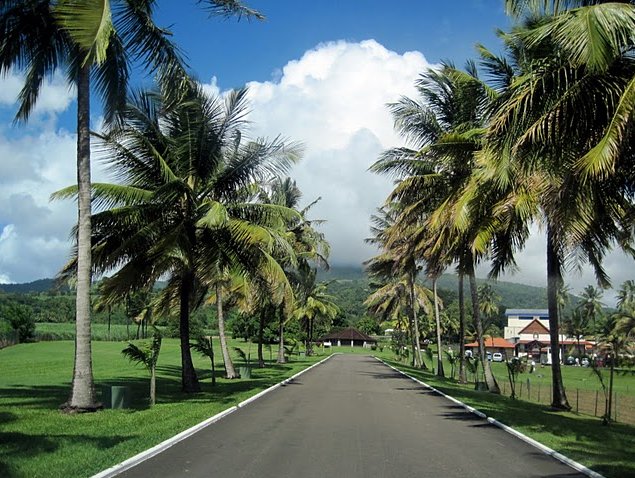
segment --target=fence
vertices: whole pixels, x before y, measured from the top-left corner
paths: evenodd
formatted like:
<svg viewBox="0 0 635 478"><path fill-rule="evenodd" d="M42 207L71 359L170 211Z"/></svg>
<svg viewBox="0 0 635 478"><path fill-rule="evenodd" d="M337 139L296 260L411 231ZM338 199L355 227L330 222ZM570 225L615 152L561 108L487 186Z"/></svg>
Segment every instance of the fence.
<svg viewBox="0 0 635 478"><path fill-rule="evenodd" d="M4 332L0 332L0 349L9 346L17 344L19 342L18 331L6 331Z"/></svg>
<svg viewBox="0 0 635 478"><path fill-rule="evenodd" d="M601 418L605 413L605 393L601 390L593 390L574 388L567 388L566 393L573 412ZM516 394L518 399L548 405L552 402L552 386L533 382L526 380L519 380L516 384ZM611 417L613 421L635 425L635 395L614 392L613 396ZM503 395L510 395L511 391L508 383L502 382L501 386Z"/></svg>

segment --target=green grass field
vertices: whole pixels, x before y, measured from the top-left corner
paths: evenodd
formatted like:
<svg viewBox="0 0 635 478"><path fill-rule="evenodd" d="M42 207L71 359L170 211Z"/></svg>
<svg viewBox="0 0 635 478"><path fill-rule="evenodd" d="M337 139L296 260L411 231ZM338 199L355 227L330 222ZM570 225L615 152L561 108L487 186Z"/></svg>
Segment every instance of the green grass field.
<svg viewBox="0 0 635 478"><path fill-rule="evenodd" d="M387 347L383 352L357 348L340 347L324 350L316 348L317 356L310 358L293 357L290 363L283 365L268 363L266 369L253 369L252 380L222 380L222 363L218 352L217 365L218 385L212 388L209 360L194 354L193 358L203 387L202 393L191 396L180 393L180 358L177 339L165 339L158 365L157 406L147 407L148 379L145 369L130 363L120 354L125 342L93 342L94 379L98 392L106 385L127 385L133 393L132 408L127 410L105 410L94 414L66 415L58 411L59 405L66 401L70 388L74 344L68 341L46 342L19 345L0 350L0 477L45 477L90 476L158 443L280 381L333 352L371 354L379 356L451 395L473 406L545 444L609 477L635 477L635 465L631 458L635 443L635 427L618 423L605 428L598 418L570 413L552 413L547 406L474 391L474 385L462 386L449 379L439 379L429 372L423 372L392 361L393 354ZM570 399L574 385L593 386L589 369L566 367L564 373ZM521 381L529 377L533 384L548 387L550 378L549 369L545 367L534 374L521 374ZM635 388L632 376L617 377L616 385L631 391ZM493 363L494 370L502 388L507 381L503 364ZM255 358L256 346L233 340L231 346L238 346ZM271 351L265 350L265 358L275 360L277 350L274 346ZM451 369L445 364L447 375Z"/></svg>
<svg viewBox="0 0 635 478"><path fill-rule="evenodd" d="M133 400L131 410L106 410L93 414L65 415L57 409L68 398L73 360L73 343L66 341L25 344L0 349L0 477L76 477L90 476L154 445L237 403L299 371L324 357L319 355L301 360L296 356L286 365L268 363L265 369L254 369L250 380L222 380L222 360L217 361L217 387L211 387L210 360L194 354L193 358L204 392L194 395L186 395L180 392L180 357L177 339L164 339L158 364L157 405L150 409L147 405L149 384L147 370L127 361L120 353L126 343L93 342L93 364L97 391L104 385L125 385L131 388ZM233 340L231 346L239 346L247 353L247 344ZM256 347L251 345L252 360L256 355ZM270 358L267 350L264 358Z"/></svg>

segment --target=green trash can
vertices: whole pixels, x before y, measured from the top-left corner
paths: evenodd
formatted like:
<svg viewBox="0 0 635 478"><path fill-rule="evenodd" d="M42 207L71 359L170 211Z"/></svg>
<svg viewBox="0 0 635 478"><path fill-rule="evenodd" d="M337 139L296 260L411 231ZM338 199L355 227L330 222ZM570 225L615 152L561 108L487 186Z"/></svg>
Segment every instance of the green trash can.
<svg viewBox="0 0 635 478"><path fill-rule="evenodd" d="M251 379L251 367L245 366L240 366L239 369L240 378L245 379Z"/></svg>
<svg viewBox="0 0 635 478"><path fill-rule="evenodd" d="M306 358L306 352L299 352L299 357L302 358Z"/></svg>
<svg viewBox="0 0 635 478"><path fill-rule="evenodd" d="M104 408L117 409L121 409L130 408L130 388L126 386L115 386L105 385L102 390L102 403Z"/></svg>

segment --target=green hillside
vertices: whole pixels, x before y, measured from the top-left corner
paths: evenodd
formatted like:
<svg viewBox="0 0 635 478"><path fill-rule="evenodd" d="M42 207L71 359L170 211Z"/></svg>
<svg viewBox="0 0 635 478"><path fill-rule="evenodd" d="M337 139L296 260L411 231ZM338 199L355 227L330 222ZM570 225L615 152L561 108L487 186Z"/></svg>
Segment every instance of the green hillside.
<svg viewBox="0 0 635 478"><path fill-rule="evenodd" d="M546 288L532 286L516 283L483 279L477 279L478 285L489 283L501 297L500 307L503 312L505 308L547 308L547 292ZM339 291L347 290L346 295L359 294L368 290L367 276L361 268L336 266L327 271L319 271L318 280L329 281L335 280L339 283L337 287L330 287ZM437 283L441 295L445 296L452 300L456 297L458 286L457 276L452 274L443 274ZM465 294L469 294L467 280L465 286ZM425 282L428 286L432 284Z"/></svg>

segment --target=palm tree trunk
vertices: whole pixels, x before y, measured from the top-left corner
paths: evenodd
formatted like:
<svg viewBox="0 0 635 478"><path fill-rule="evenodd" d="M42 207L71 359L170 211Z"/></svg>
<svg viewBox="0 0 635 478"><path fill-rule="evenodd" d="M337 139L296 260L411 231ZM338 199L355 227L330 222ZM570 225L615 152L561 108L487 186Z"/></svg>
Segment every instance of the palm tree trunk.
<svg viewBox="0 0 635 478"><path fill-rule="evenodd" d="M409 278L411 310L412 311L413 327L413 339L415 359L413 365L416 367L425 368L425 364L422 359L421 353L420 338L418 323L418 319L416 307L415 283L416 277L416 266L414 266Z"/></svg>
<svg viewBox="0 0 635 478"><path fill-rule="evenodd" d="M279 312L279 345L277 363L286 363L284 345L284 314L281 306Z"/></svg>
<svg viewBox="0 0 635 478"><path fill-rule="evenodd" d="M415 338L414 323L412 314L410 312L408 322L409 327L411 351L412 351L411 364L412 367L417 367L417 362L416 355L417 355Z"/></svg>
<svg viewBox="0 0 635 478"><path fill-rule="evenodd" d="M152 365L151 370L150 391L150 406L154 406L156 402L156 367Z"/></svg>
<svg viewBox="0 0 635 478"><path fill-rule="evenodd" d="M561 262L554 241L555 239L549 225L547 228L547 263L548 307L549 315L550 343L552 362L551 366L552 370L552 400L551 407L557 410L572 410L568 402L563 383L560 360L559 325L557 292L562 282L561 267Z"/></svg>
<svg viewBox="0 0 635 478"><path fill-rule="evenodd" d="M465 304L464 295L464 273L459 273L458 281L459 285L458 295L459 307L459 379L459 383L467 383L467 378L465 364L465 312L464 308Z"/></svg>
<svg viewBox="0 0 635 478"><path fill-rule="evenodd" d="M217 310L221 350L223 357L226 374L226 378L231 379L238 378L230 356L227 342L225 334L225 325L222 304L222 289L220 284L216 285L217 306Z"/></svg>
<svg viewBox="0 0 635 478"><path fill-rule="evenodd" d="M607 425L611 423L612 409L613 387L615 363L617 355L616 353L613 353L611 359L610 375L608 392L607 409L605 414L605 418L604 423Z"/></svg>
<svg viewBox="0 0 635 478"><path fill-rule="evenodd" d="M180 298L179 329L181 353L182 391L186 393L196 393L201 391L200 385L192 361L190 345L190 326L189 322L190 316L190 297L193 285L193 277L191 272L184 272L182 279L182 283L180 289Z"/></svg>
<svg viewBox="0 0 635 478"><path fill-rule="evenodd" d="M439 310L439 304L437 292L437 278L434 276L433 281L434 305L435 309L436 333L437 337L437 376L444 377L444 373L442 355L441 330Z"/></svg>
<svg viewBox="0 0 635 478"><path fill-rule="evenodd" d="M313 354L313 334L314 320L313 318L309 318L308 327L309 328L308 333L308 338L306 348L306 355L309 356Z"/></svg>
<svg viewBox="0 0 635 478"><path fill-rule="evenodd" d="M111 339L111 306L108 306L108 341L112 340Z"/></svg>
<svg viewBox="0 0 635 478"><path fill-rule="evenodd" d="M484 376L487 388L492 393L500 394L500 389L491 370L491 364L486 358L486 354L483 331L483 325L480 313L476 280L474 270L474 266L473 261L470 260L468 273L472 306L473 319L476 326L479 354L479 358L482 364Z"/></svg>
<svg viewBox="0 0 635 478"><path fill-rule="evenodd" d="M92 365L90 298L91 274L91 200L90 143L90 67L88 64L81 67L78 77L77 92L77 166L78 200L77 268L76 311L76 330L74 362L71 395L66 406L72 410L88 411L97 409L101 405L96 403Z"/></svg>
<svg viewBox="0 0 635 478"><path fill-rule="evenodd" d="M259 368L265 368L265 363L263 355L264 328L265 324L265 315L269 307L263 307L259 315L259 319L258 342L258 364Z"/></svg>

